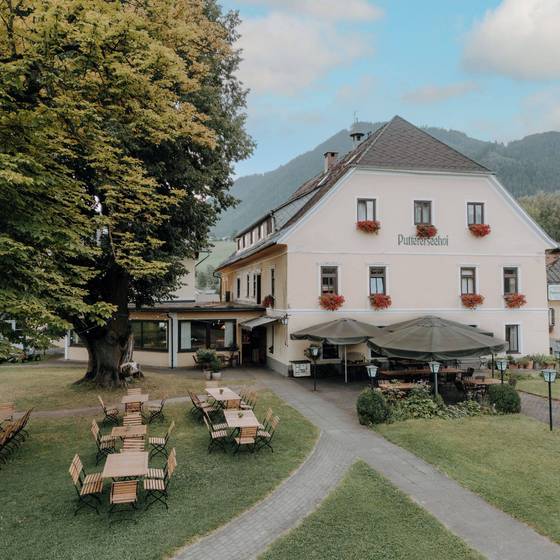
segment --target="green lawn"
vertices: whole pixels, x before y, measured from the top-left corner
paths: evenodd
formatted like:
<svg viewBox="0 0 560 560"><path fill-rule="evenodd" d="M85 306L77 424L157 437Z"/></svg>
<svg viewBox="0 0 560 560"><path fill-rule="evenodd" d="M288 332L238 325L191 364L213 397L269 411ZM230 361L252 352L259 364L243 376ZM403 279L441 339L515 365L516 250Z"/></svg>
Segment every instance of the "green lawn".
<svg viewBox="0 0 560 560"><path fill-rule="evenodd" d="M96 394L101 395L107 404L118 404L125 389L110 391L93 389L88 385L75 385L74 382L82 377L85 371L84 367L56 367L39 364L35 365L24 364L20 365L0 365L0 402L15 402L19 411L33 406L38 410L46 410L60 408L78 408L98 405ZM193 372L168 372L146 371L145 379L135 383L134 387L142 387L154 400L163 396L187 396L187 390L202 390L205 381L192 379ZM245 384L235 371L226 371L226 383Z"/></svg>
<svg viewBox="0 0 560 560"><path fill-rule="evenodd" d="M281 418L273 453L264 450L254 455L247 453L236 456L217 451L207 455L207 433L204 427L187 415L187 405L169 407L166 421L149 428L149 435L162 435L172 417L178 423L171 442L177 449L178 467L170 489L169 512L157 504L149 509L116 515L123 521L109 524L107 513L108 483L103 497L104 509L100 517L92 510L82 510L75 517L76 494L67 470L75 452L79 453L88 472L102 470L103 460L97 468L94 463L94 444L89 429L92 418L77 418L54 420L35 419L30 422L30 437L8 465L1 467L0 474L2 503L0 513L1 557L28 560L43 558L66 560L161 559L169 556L178 548L197 537L223 524L267 495L273 488L302 462L311 450L317 437L317 430L298 413L269 392L260 394L256 412L260 417L269 405ZM162 461L153 461L158 466Z"/></svg>
<svg viewBox="0 0 560 560"><path fill-rule="evenodd" d="M560 543L560 517L557 512L560 501L560 431L550 432L545 424L521 415L486 416L449 421L441 420L415 420L378 426L378 431L389 440L413 452L502 510L532 526L555 541Z"/></svg>
<svg viewBox="0 0 560 560"><path fill-rule="evenodd" d="M301 525L276 542L261 558L265 560L420 560L450 560L483 559L479 554L469 549L463 542L448 531L435 519L363 462L358 462L350 470L339 486L324 502L318 510L305 519Z"/></svg>
<svg viewBox="0 0 560 560"><path fill-rule="evenodd" d="M531 393L548 397L548 384L544 381L542 377L532 379L524 380L519 380L516 386L517 389ZM560 382L552 383L552 396L555 398L560 399Z"/></svg>

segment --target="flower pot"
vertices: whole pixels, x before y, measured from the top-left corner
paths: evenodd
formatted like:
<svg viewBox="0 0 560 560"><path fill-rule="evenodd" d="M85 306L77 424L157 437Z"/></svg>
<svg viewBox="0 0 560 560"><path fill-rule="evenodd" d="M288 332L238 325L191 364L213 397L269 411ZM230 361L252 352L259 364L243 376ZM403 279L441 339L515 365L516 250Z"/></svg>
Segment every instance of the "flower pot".
<svg viewBox="0 0 560 560"><path fill-rule="evenodd" d="M526 367L528 369L533 369L534 365L534 362L531 360L529 360Z"/></svg>
<svg viewBox="0 0 560 560"><path fill-rule="evenodd" d="M206 380L212 380L213 376L212 371L210 370L204 370L203 373Z"/></svg>
<svg viewBox="0 0 560 560"><path fill-rule="evenodd" d="M216 372L214 372L212 373L213 379L214 379L218 380L222 378L222 372L220 371Z"/></svg>

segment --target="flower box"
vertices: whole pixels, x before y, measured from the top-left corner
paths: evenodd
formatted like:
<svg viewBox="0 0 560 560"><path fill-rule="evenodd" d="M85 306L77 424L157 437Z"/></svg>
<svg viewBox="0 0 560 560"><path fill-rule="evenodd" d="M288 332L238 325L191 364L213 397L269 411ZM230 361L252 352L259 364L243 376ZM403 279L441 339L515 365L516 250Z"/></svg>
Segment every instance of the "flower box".
<svg viewBox="0 0 560 560"><path fill-rule="evenodd" d="M274 307L274 305L275 301L273 296L272 295L269 295L265 296L262 302L265 307L270 308Z"/></svg>
<svg viewBox="0 0 560 560"><path fill-rule="evenodd" d="M381 226L379 221L371 220L361 220L356 223L357 229L363 232L368 233L377 233Z"/></svg>
<svg viewBox="0 0 560 560"><path fill-rule="evenodd" d="M391 306L392 302L391 297L385 294L373 294L369 296L370 302L373 308L380 310L381 309L385 309Z"/></svg>
<svg viewBox="0 0 560 560"><path fill-rule="evenodd" d="M505 303L508 308L517 308L521 307L526 304L526 298L523 294L517 293L511 293L504 296Z"/></svg>
<svg viewBox="0 0 560 560"><path fill-rule="evenodd" d="M437 228L430 224L417 224L416 229L417 237L424 238L431 238L436 236L438 232Z"/></svg>
<svg viewBox="0 0 560 560"><path fill-rule="evenodd" d="M475 309L479 305L481 305L484 301L484 297L479 294L461 294L461 300L464 307L471 309Z"/></svg>
<svg viewBox="0 0 560 560"><path fill-rule="evenodd" d="M339 309L344 303L345 299L342 295L334 294L324 294L319 297L319 304L323 309L331 311L335 311Z"/></svg>
<svg viewBox="0 0 560 560"><path fill-rule="evenodd" d="M488 235L491 231L491 229L490 225L486 224L472 224L468 226L470 231L475 237L484 237Z"/></svg>

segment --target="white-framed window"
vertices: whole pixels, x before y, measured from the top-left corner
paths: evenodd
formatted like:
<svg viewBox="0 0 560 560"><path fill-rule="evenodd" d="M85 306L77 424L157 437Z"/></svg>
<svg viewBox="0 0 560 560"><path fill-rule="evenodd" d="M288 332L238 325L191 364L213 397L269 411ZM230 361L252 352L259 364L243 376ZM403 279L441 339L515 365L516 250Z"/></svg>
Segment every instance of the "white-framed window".
<svg viewBox="0 0 560 560"><path fill-rule="evenodd" d="M520 326L516 324L509 324L505 326L505 339L507 343L506 352L509 353L520 353Z"/></svg>
<svg viewBox="0 0 560 560"><path fill-rule="evenodd" d="M432 202L425 200L414 200L414 225L431 225L433 217L432 216Z"/></svg>
<svg viewBox="0 0 560 560"><path fill-rule="evenodd" d="M320 288L321 294L338 294L339 287L338 272L338 266L321 266L320 273Z"/></svg>
<svg viewBox="0 0 560 560"><path fill-rule="evenodd" d="M386 294L386 267L380 266L369 266L369 295L380 294Z"/></svg>
<svg viewBox="0 0 560 560"><path fill-rule="evenodd" d="M519 273L517 267L503 267L503 285L504 295L510 294L519 293Z"/></svg>
<svg viewBox="0 0 560 560"><path fill-rule="evenodd" d="M376 221L376 199L357 199L357 221Z"/></svg>
<svg viewBox="0 0 560 560"><path fill-rule="evenodd" d="M476 293L476 267L461 267L460 271L460 275L461 295L472 294Z"/></svg>
<svg viewBox="0 0 560 560"><path fill-rule="evenodd" d="M484 203L480 202L467 202L467 225L481 224L485 223Z"/></svg>

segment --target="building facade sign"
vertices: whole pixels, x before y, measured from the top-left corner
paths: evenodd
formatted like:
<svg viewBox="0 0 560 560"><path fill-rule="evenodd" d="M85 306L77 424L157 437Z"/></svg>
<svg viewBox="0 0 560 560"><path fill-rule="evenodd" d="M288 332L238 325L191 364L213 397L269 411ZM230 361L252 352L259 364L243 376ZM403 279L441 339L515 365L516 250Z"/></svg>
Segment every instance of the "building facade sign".
<svg viewBox="0 0 560 560"><path fill-rule="evenodd" d="M413 246L448 246L448 236L442 236L438 235L434 237L428 238L421 237L410 235L398 234L398 245Z"/></svg>

